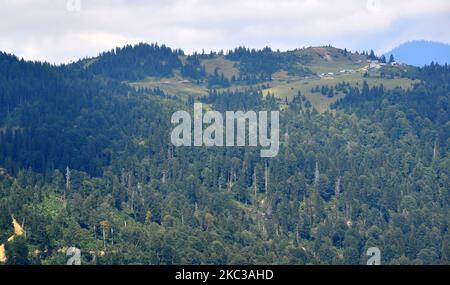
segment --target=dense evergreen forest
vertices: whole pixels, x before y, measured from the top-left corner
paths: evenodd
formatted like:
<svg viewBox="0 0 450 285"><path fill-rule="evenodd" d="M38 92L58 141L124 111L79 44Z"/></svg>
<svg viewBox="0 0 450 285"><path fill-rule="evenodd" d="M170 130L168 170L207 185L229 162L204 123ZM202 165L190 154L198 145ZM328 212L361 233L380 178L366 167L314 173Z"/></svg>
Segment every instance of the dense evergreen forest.
<svg viewBox="0 0 450 285"><path fill-rule="evenodd" d="M164 46L142 44L117 49L73 64L58 66L37 62L28 62L6 53L0 53L0 242L5 264L66 264L66 250L71 246L81 249L82 264L365 264L367 248L380 247L383 264L450 264L450 157L450 67L432 64L423 68L414 68L415 85L411 88L386 88L381 84L376 86L340 84L331 91L320 85L313 89L315 96L333 97L337 91L346 94L324 112L318 112L301 92L291 100L283 100L265 92L257 85L234 90L234 80L247 83L270 82L274 73L281 68L299 76L312 76L308 57L266 49L252 50L241 47L222 55L214 53L189 55ZM196 99L216 110L281 110L281 148L277 158L261 159L258 148L176 148L170 145L171 115L176 110L191 110ZM167 77L179 74L209 88L208 95L192 98L174 97L157 88L135 88L126 83L152 76ZM219 56L234 61L241 74L233 80L216 70L208 75L200 60ZM292 65L297 59L304 65Z"/></svg>

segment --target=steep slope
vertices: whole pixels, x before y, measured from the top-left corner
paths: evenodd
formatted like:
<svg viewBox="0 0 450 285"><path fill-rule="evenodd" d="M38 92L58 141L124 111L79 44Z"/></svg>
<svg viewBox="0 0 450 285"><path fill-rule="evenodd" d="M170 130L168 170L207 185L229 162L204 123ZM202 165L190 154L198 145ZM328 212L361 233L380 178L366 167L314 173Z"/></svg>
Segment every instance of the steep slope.
<svg viewBox="0 0 450 285"><path fill-rule="evenodd" d="M101 175L102 167L110 163L113 149L117 148L122 149L134 144L133 140L139 138L140 127L130 120L130 116L136 116L145 109L154 111L144 117L152 122L148 127L154 124L160 125L167 121L161 113L163 109L157 101L156 96L144 97L145 94L155 95L154 89L138 92L128 86L115 81L95 76L76 66L52 66L40 63L26 62L9 55L0 54L0 164L16 175L20 168L29 167L36 171L43 172L49 169L64 169L68 166L88 172L93 175ZM158 151L160 144L155 141L150 145L156 148L151 151Z"/></svg>

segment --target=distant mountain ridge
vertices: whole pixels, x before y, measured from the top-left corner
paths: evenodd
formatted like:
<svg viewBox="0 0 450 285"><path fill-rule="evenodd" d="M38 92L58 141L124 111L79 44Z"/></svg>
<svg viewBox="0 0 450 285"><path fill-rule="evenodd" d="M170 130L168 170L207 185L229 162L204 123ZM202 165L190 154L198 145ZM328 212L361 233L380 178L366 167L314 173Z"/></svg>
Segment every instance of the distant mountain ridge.
<svg viewBox="0 0 450 285"><path fill-rule="evenodd" d="M420 40L415 41L407 42L395 48L391 51L385 54L388 59L391 54L393 54L396 60L400 62L420 67L426 65L428 65L432 62L443 64L450 63L450 45L445 43L436 42Z"/></svg>

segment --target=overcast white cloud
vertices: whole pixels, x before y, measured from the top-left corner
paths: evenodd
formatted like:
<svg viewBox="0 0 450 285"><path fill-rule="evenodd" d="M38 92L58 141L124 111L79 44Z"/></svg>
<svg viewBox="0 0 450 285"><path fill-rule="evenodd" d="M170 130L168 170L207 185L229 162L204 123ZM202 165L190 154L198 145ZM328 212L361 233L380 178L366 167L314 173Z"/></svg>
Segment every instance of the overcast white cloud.
<svg viewBox="0 0 450 285"><path fill-rule="evenodd" d="M330 44L355 50L367 50L372 48L379 52L385 52L405 41L417 39L435 40L450 43L450 1L446 0L260 0L148 0L81 0L81 10L77 11L77 0L0 0L0 50L10 52L27 59L45 60L58 63L65 62L87 56L94 56L100 52L118 46L140 42L153 42L164 43L175 48L181 48L188 52L201 49L210 50L229 49L239 45L245 45L251 47L263 47L267 45L284 50L313 45L323 45Z"/></svg>

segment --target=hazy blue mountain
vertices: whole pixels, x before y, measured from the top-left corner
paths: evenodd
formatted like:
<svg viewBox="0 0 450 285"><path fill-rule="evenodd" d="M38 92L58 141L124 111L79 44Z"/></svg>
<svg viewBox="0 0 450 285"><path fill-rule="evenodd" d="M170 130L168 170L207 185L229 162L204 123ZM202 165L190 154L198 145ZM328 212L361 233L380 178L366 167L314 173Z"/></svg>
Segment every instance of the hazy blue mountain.
<svg viewBox="0 0 450 285"><path fill-rule="evenodd" d="M403 44L395 48L389 53L385 54L388 59L392 53L398 62L401 62L416 66L423 66L431 63L432 62L437 62L441 64L450 63L450 45L445 43L441 43L428 41L412 41Z"/></svg>

